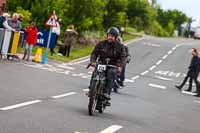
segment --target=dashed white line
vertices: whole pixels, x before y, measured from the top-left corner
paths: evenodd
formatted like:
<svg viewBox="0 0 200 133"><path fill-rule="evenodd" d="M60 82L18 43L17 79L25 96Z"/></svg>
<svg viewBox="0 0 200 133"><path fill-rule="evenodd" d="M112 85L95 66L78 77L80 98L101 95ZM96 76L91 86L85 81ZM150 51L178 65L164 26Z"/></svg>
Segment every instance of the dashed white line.
<svg viewBox="0 0 200 133"><path fill-rule="evenodd" d="M196 93L185 91L183 89L182 93L194 96L194 95L198 95Z"/></svg>
<svg viewBox="0 0 200 133"><path fill-rule="evenodd" d="M172 79L167 78L159 76L154 76L159 79L168 81L172 81Z"/></svg>
<svg viewBox="0 0 200 133"><path fill-rule="evenodd" d="M166 55L161 58L164 59L165 59L169 56L167 55Z"/></svg>
<svg viewBox="0 0 200 133"><path fill-rule="evenodd" d="M172 52L171 49L168 53L169 54L173 53Z"/></svg>
<svg viewBox="0 0 200 133"><path fill-rule="evenodd" d="M125 82L129 82L134 83L134 80L129 79L125 79Z"/></svg>
<svg viewBox="0 0 200 133"><path fill-rule="evenodd" d="M50 97L55 99L64 97L76 94L76 92L72 92L68 93L55 96Z"/></svg>
<svg viewBox="0 0 200 133"><path fill-rule="evenodd" d="M84 92L88 92L90 90L88 89L83 89Z"/></svg>
<svg viewBox="0 0 200 133"><path fill-rule="evenodd" d="M61 65L57 65L58 67L67 69L72 70L76 69L75 68L67 66Z"/></svg>
<svg viewBox="0 0 200 133"><path fill-rule="evenodd" d="M118 125L113 125L100 132L98 133L113 133L121 129L122 128L124 128L122 126Z"/></svg>
<svg viewBox="0 0 200 133"><path fill-rule="evenodd" d="M134 80L138 79L140 76L136 76L134 77L130 78L133 80Z"/></svg>
<svg viewBox="0 0 200 133"><path fill-rule="evenodd" d="M88 57L87 59L76 62L72 63L69 64L73 65L80 64L86 62L90 60Z"/></svg>
<svg viewBox="0 0 200 133"><path fill-rule="evenodd" d="M78 131L74 132L75 133L89 133L87 132L76 132Z"/></svg>
<svg viewBox="0 0 200 133"><path fill-rule="evenodd" d="M154 66L152 66L149 70L151 71L156 68L155 64Z"/></svg>
<svg viewBox="0 0 200 133"><path fill-rule="evenodd" d="M81 77L81 78L86 79L90 79L91 77L91 75L86 75L88 76L84 75L82 76Z"/></svg>
<svg viewBox="0 0 200 133"><path fill-rule="evenodd" d="M199 103L200 105L200 101L194 101L195 103Z"/></svg>
<svg viewBox="0 0 200 133"><path fill-rule="evenodd" d="M29 105L41 102L41 100L33 100L35 101L30 101L18 104L5 107L1 108L0 109L1 110L5 111L8 110L17 108Z"/></svg>
<svg viewBox="0 0 200 133"><path fill-rule="evenodd" d="M163 62L162 61L162 60L160 60L155 64L158 65Z"/></svg>
<svg viewBox="0 0 200 133"><path fill-rule="evenodd" d="M174 50L178 47L173 47L172 50Z"/></svg>
<svg viewBox="0 0 200 133"><path fill-rule="evenodd" d="M142 75L142 76L148 73L150 71L146 71L140 74Z"/></svg>
<svg viewBox="0 0 200 133"><path fill-rule="evenodd" d="M44 64L44 66L50 67L54 66L49 64Z"/></svg>
<svg viewBox="0 0 200 133"><path fill-rule="evenodd" d="M149 86L162 89L165 90L166 88L166 86L163 86L155 84L150 83Z"/></svg>

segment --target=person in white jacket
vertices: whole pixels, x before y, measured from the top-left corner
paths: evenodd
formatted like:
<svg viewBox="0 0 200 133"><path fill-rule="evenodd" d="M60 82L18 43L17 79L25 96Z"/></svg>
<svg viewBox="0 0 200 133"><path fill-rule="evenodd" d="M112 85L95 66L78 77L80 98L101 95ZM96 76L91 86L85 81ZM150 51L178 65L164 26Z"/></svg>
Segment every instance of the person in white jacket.
<svg viewBox="0 0 200 133"><path fill-rule="evenodd" d="M56 33L56 37L55 44L56 42L55 47L57 44L58 38L60 34L60 27L61 19L57 17L56 20L57 18L56 23L56 27L53 27L52 29L52 33ZM50 48L51 55L53 55L55 53L53 48Z"/></svg>

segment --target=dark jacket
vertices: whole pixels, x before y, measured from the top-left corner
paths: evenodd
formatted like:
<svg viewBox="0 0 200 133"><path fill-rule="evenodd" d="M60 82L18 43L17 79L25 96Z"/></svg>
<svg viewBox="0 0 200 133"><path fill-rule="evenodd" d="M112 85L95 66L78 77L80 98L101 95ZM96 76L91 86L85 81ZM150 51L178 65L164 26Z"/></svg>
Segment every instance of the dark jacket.
<svg viewBox="0 0 200 133"><path fill-rule="evenodd" d="M77 33L73 30L66 30L64 34L64 42L65 46L71 46L75 36Z"/></svg>
<svg viewBox="0 0 200 133"><path fill-rule="evenodd" d="M127 46L123 44L126 54L126 59L125 63L129 63L131 59L131 56L129 52L128 46Z"/></svg>
<svg viewBox="0 0 200 133"><path fill-rule="evenodd" d="M104 41L102 41L97 44L91 54L91 56L90 61L92 62L96 62L96 60L99 56L100 57L99 60L101 62L104 64L106 63L106 58L109 58L110 60L109 64L119 66L123 66L125 63L126 54L125 50L123 46L124 45L116 41L115 43L110 43L106 40Z"/></svg>
<svg viewBox="0 0 200 133"><path fill-rule="evenodd" d="M199 71L199 65L200 65L199 61L199 57L197 56L193 56L191 62L190 66L187 68L189 68L189 72L198 73Z"/></svg>

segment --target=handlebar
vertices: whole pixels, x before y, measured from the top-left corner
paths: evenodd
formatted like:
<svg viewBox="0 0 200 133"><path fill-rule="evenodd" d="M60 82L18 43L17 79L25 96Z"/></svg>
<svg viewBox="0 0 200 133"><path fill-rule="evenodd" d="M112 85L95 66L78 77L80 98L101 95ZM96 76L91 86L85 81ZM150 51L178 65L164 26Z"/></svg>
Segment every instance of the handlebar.
<svg viewBox="0 0 200 133"><path fill-rule="evenodd" d="M96 66L96 63L95 66L93 65L91 64L93 63L89 63L86 67L86 69L87 69L92 66L92 67L95 67ZM105 66L117 69L117 66L113 65L107 65Z"/></svg>

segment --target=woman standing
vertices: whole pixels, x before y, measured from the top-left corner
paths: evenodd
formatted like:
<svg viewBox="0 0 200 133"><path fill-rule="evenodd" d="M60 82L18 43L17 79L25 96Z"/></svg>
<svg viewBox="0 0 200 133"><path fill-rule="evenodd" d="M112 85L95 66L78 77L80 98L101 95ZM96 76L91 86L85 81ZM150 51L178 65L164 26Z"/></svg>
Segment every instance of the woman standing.
<svg viewBox="0 0 200 133"><path fill-rule="evenodd" d="M37 34L38 30L36 26L35 22L31 22L31 23L28 27L27 26L25 30L26 38L26 46L23 58L23 60L29 61L32 51L33 46L36 44L37 40ZM27 59L26 57L27 55Z"/></svg>

